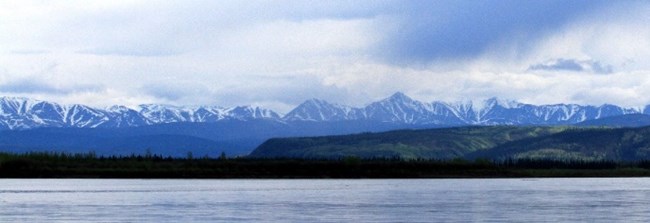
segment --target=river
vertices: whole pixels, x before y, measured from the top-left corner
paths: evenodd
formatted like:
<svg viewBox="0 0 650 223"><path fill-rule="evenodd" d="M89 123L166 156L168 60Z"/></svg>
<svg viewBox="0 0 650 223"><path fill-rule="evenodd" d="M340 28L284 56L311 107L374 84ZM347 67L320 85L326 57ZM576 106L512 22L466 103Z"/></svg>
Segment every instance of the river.
<svg viewBox="0 0 650 223"><path fill-rule="evenodd" d="M650 178L542 178L538 179L429 179L401 180L393 179L369 180L166 180L76 179L0 179L0 222L7 222L577 222L650 222Z"/></svg>

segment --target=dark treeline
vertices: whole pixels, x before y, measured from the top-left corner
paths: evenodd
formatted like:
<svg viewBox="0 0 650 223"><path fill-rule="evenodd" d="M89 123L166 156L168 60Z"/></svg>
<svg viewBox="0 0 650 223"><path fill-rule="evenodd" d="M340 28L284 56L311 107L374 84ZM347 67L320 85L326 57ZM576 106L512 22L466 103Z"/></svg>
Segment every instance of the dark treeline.
<svg viewBox="0 0 650 223"><path fill-rule="evenodd" d="M428 178L485 177L607 177L630 176L650 176L650 161L626 162L618 162L602 160L555 160L533 159L508 159L497 161L479 159L472 161L460 159L445 160L415 159L403 160L398 158L390 159L362 159L351 157L334 160L286 159L273 159L227 158L224 153L219 157L194 157L190 153L186 158L165 157L153 154L122 156L98 156L93 153L79 154L57 153L32 153L18 154L0 153L0 177L11 178Z"/></svg>
<svg viewBox="0 0 650 223"><path fill-rule="evenodd" d="M650 166L646 164L649 161L633 162L617 162L609 160L591 160L569 159L565 160L547 159L538 159L528 158L514 159L506 159L502 161L491 161L496 165L501 167L510 168L544 169L604 169L627 168L635 167L638 168L646 168Z"/></svg>

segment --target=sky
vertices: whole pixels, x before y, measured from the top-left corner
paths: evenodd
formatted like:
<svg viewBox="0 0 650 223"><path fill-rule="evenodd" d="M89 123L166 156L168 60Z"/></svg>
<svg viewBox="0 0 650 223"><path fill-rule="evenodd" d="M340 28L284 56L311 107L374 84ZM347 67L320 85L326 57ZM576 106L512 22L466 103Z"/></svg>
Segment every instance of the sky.
<svg viewBox="0 0 650 223"><path fill-rule="evenodd" d="M316 98L339 104L362 106L399 91L424 102L480 100L495 97L533 104L574 103L596 105L607 103L630 107L639 107L650 104L650 1L505 0L349 1L229 1L203 0L165 1L137 0L83 1L54 0L50 1L0 0L0 96L25 97L68 104L85 104L97 107L157 103L177 105L261 106L285 113L305 100Z"/></svg>

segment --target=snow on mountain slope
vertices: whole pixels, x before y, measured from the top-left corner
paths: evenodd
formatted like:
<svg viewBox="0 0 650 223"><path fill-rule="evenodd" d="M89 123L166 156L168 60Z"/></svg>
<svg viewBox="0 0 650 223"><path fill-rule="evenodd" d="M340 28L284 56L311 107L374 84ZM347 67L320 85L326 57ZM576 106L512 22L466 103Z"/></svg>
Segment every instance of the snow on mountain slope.
<svg viewBox="0 0 650 223"><path fill-rule="evenodd" d="M153 123L162 123L185 122L192 122L195 120L194 111L196 110L190 108L173 106L169 105L148 104L146 105L140 105L139 108L140 108L139 113L149 120ZM207 117L218 116L219 110L215 111L209 110L208 112L213 115L204 115L200 117L209 116Z"/></svg>
<svg viewBox="0 0 650 223"><path fill-rule="evenodd" d="M335 104L331 104L325 101L317 99L310 99L301 104L283 117L288 121L331 121L352 120L356 120L365 118L365 114L359 109Z"/></svg>
<svg viewBox="0 0 650 223"><path fill-rule="evenodd" d="M151 104L149 105L140 105L140 114L152 123L194 122L214 122L231 119L240 120L267 119L280 119L280 115L270 110L258 107L246 106L240 106L228 108L204 106L194 107L183 107L167 105L157 105Z"/></svg>
<svg viewBox="0 0 650 223"><path fill-rule="evenodd" d="M340 105L317 99L310 99L301 104L284 116L270 110L258 107L242 106L227 108L212 106L202 106L188 107L154 104L140 105L136 110L122 106L113 106L102 110L82 105L64 105L25 98L7 97L0 97L0 129L25 129L45 127L110 128L139 126L165 123L188 122L218 122L224 120L250 121L260 119L288 122L299 121L322 122L345 121L367 121L385 123L450 126L455 125L566 125L606 117L630 114L650 114L650 106L646 106L644 110L621 107L607 104L600 106L587 106L572 104L533 105L493 98L482 101L469 101L452 103L440 102L425 103L413 99L402 93L398 92L389 97L359 108Z"/></svg>
<svg viewBox="0 0 650 223"><path fill-rule="evenodd" d="M278 120L281 118L279 114L271 110L258 107L246 106L238 106L233 108L225 109L226 117L234 119L248 121L246 120L261 119L273 119Z"/></svg>
<svg viewBox="0 0 650 223"><path fill-rule="evenodd" d="M139 106L139 110L135 110L122 106L114 106L104 109L99 109L81 105L61 105L54 103L24 98L6 97L0 97L0 129L27 129L45 127L110 128L139 126L155 124L178 122L214 122L227 119L245 120L262 119L280 119L280 115L270 110L257 107L243 106L228 108L201 106L202 107L183 107L151 104Z"/></svg>
<svg viewBox="0 0 650 223"><path fill-rule="evenodd" d="M425 103L415 100L399 92L387 98L370 104L362 108L354 108L331 104L321 100L313 99L305 102L287 114L284 119L288 121L329 121L352 120L365 120L381 122L392 122L404 124L426 125L560 125L573 124L587 120L620 115L642 113L641 110L608 105L597 106L585 106L573 104L537 105L524 104L519 102L492 98L482 101L468 101L452 103L440 102ZM350 111L356 115L343 115L343 110ZM647 114L650 110L646 109Z"/></svg>
<svg viewBox="0 0 650 223"><path fill-rule="evenodd" d="M386 99L370 104L363 109L367 115L367 119L384 122L396 122L408 124L427 124L450 125L456 125L465 123L451 111L450 107L442 103L424 103L414 100L400 92L399 92Z"/></svg>

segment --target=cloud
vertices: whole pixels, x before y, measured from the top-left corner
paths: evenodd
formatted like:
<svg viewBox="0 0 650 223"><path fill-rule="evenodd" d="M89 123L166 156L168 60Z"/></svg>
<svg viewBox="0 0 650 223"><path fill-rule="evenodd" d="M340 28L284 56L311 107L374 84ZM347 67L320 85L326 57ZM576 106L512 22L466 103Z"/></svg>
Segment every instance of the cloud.
<svg viewBox="0 0 650 223"><path fill-rule="evenodd" d="M55 88L55 87L42 83L32 81L24 80L20 80L16 81L13 81L9 83L0 84L0 92L11 93L41 93L58 94L62 94L67 93L67 91Z"/></svg>
<svg viewBox="0 0 650 223"><path fill-rule="evenodd" d="M115 104L165 103L183 105L203 104L229 106L252 104L268 106L283 112L309 98L321 98L332 102L360 106L399 91L426 101L490 98L494 96L532 103L610 103L631 105L650 102L650 93L647 75L650 70L650 16L650 6L647 2L595 1L518 1L512 0L444 1L228 1L154 2L146 0L126 0L73 4L68 1L31 2L26 0L3 4L0 10L0 88L1 94L32 95L57 101L100 105ZM605 97L608 90L618 93ZM606 75L584 75L589 73Z"/></svg>
<svg viewBox="0 0 650 223"><path fill-rule="evenodd" d="M77 51L77 53L84 54L90 54L102 56L107 55L125 56L148 57L172 56L181 54L182 53L169 49L145 49L141 48L139 49L135 48L131 49L124 49L115 48L111 49L90 49Z"/></svg>
<svg viewBox="0 0 650 223"><path fill-rule="evenodd" d="M524 61L528 64L537 64L550 58L559 58L572 59L579 62L589 60L600 63L602 70L607 72L608 66L616 68L615 72L631 72L635 70L645 70L650 69L650 63L644 62L650 60L650 31L646 27L650 21L650 17L647 16L650 11L650 5L642 2L623 2L619 4L614 4L609 7L596 10L590 15L574 21L564 27L546 35L541 41L537 42L532 50L525 56L531 61ZM525 38L519 41L527 41Z"/></svg>
<svg viewBox="0 0 650 223"><path fill-rule="evenodd" d="M402 2L391 23L387 23L384 28L390 30L379 49L379 56L383 56L385 61L394 62L398 64L429 63L442 60L475 59L481 55L493 45L503 41L511 42L516 38L525 38L527 47L519 47L520 52L539 41L548 33L558 29L596 8L606 5L607 1L563 1L559 0L543 1L489 0L487 1L416 1Z"/></svg>
<svg viewBox="0 0 650 223"><path fill-rule="evenodd" d="M211 89L202 83L196 83L190 80L185 80L174 83L161 81L154 83L146 83L141 87L136 90L141 94L146 95L157 99L167 103L175 103L192 101L194 103L201 102L206 105L212 103L211 99L215 96ZM190 88L186 87L188 86L193 86Z"/></svg>
<svg viewBox="0 0 650 223"><path fill-rule="evenodd" d="M547 61L546 63L536 64L529 66L528 71L564 71L587 72L599 74L609 74L613 72L613 69L611 65L603 65L599 62L591 60L564 59L560 58L555 60Z"/></svg>
<svg viewBox="0 0 650 223"><path fill-rule="evenodd" d="M26 55L43 54L51 53L49 52L51 51L43 50L39 50L27 49L24 49L20 50L14 50L10 51L11 54Z"/></svg>
<svg viewBox="0 0 650 223"><path fill-rule="evenodd" d="M0 84L0 92L16 94L48 94L61 95L70 94L76 92L92 92L101 91L103 87L91 85L77 85L61 87L55 86L36 79L17 79L9 82Z"/></svg>

